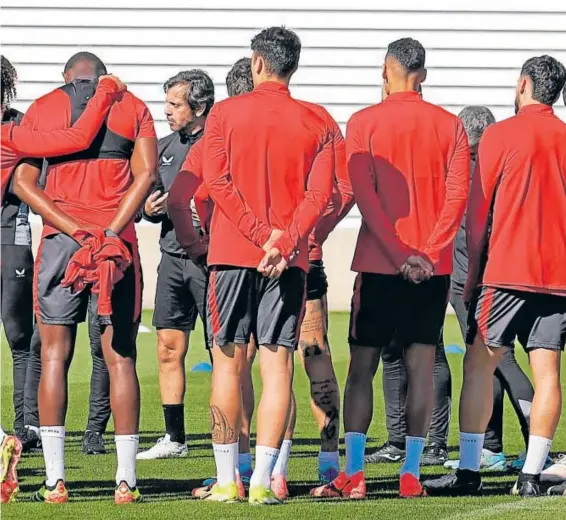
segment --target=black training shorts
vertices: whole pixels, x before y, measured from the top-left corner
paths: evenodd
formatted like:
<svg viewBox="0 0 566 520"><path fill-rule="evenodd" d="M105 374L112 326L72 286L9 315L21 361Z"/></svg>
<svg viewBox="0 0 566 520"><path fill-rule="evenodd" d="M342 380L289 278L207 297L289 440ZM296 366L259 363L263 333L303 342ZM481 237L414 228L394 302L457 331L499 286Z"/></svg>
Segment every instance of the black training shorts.
<svg viewBox="0 0 566 520"><path fill-rule="evenodd" d="M399 275L391 275L367 273L359 273L355 281L351 309L349 341L351 345L375 347L387 347L395 337L398 344L407 347L415 343L437 346L440 338L444 321L450 282L449 276L434 276L430 279L419 284L414 284L405 280Z"/></svg>
<svg viewBox="0 0 566 520"><path fill-rule="evenodd" d="M306 294L305 273L297 267L288 268L277 281L264 277L254 269L225 266L216 266L211 269L209 281L207 304L207 325L209 334L209 346L216 345L221 347L230 343L245 344L249 343L251 335L255 335L258 345L278 345L294 349L298 342L300 328L304 313Z"/></svg>
<svg viewBox="0 0 566 520"><path fill-rule="evenodd" d="M564 350L566 335L566 296L561 296L484 286L477 290L472 299L469 310L466 343L472 345L477 334L480 334L485 344L491 348L506 347L512 347L516 338L526 351L541 348L555 350Z"/></svg>

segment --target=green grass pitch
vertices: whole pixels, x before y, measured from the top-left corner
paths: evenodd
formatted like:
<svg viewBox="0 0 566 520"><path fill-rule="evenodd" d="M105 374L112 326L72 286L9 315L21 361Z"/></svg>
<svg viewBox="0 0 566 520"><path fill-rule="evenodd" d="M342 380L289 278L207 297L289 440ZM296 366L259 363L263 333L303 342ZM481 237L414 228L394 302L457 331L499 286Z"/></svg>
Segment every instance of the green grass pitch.
<svg viewBox="0 0 566 520"><path fill-rule="evenodd" d="M140 461L138 465L138 482L146 501L141 504L118 508L113 502L115 459L111 433L105 437L110 454L102 456L83 456L80 451L80 443L86 423L91 365L86 328L82 325L69 379L70 404L67 417L66 468L71 500L69 504L58 506L29 503L29 496L43 481L43 458L37 455L24 457L20 465L21 489L18 502L1 507L2 520L21 519L32 520L61 518L142 519L258 518L308 519L353 519L372 518L401 520L448 519L566 519L566 498L545 498L524 501L508 495L514 477L502 474L491 474L484 477L485 496L473 498L432 498L401 500L396 498L398 465L372 465L367 467L368 499L361 503L314 501L307 493L316 483L317 430L308 405L309 384L302 368L297 364L295 383L298 406L298 419L290 466L290 492L292 497L283 507L251 507L247 504L219 504L201 503L191 498L190 490L215 473L209 434L208 401L210 386L210 374L188 372L186 405L186 428L190 450L189 458L172 460ZM138 371L142 390L141 445L146 450L163 432L163 417L159 394L155 333L138 335ZM330 337L338 379L342 388L346 377L348 354L346 341L348 320L347 314L333 314L331 318ZM12 380L10 350L3 338L1 355L2 365L2 425L10 427L14 418L11 403ZM452 371L454 400L450 436L451 456L456 457L458 427L458 401L462 377L462 355L448 355ZM369 432L369 449L386 440L380 369L375 381L376 393L374 420ZM518 423L510 404L506 401L504 445L507 456L516 456L523 448ZM200 327L193 335L186 364L188 369L199 361L207 360ZM463 344L454 316L447 316L445 344ZM563 417L553 447L554 452L566 451L566 418ZM424 475L444 474L443 468L424 468ZM526 356L518 349L518 360L528 369ZM147 310L142 318L147 327L151 322L151 313ZM254 376L259 390L259 372L256 366ZM562 385L566 391L566 377Z"/></svg>

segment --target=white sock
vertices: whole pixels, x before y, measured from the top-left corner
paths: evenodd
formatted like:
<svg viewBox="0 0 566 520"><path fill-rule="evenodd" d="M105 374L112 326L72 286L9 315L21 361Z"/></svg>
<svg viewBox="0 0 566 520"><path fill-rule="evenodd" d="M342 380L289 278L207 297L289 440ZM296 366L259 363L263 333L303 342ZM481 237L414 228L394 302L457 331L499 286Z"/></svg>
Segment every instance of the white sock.
<svg viewBox="0 0 566 520"><path fill-rule="evenodd" d="M65 426L50 426L48 427L41 427L40 429L44 458L46 469L46 484L49 486L54 486L58 480L65 480L64 455L65 433Z"/></svg>
<svg viewBox="0 0 566 520"><path fill-rule="evenodd" d="M283 440L276 463L273 470L273 475L278 474L287 477L288 473L288 468L290 455L292 444L292 440Z"/></svg>
<svg viewBox="0 0 566 520"><path fill-rule="evenodd" d="M477 434L460 432L460 458L459 469L465 470L469 470L477 472L480 470L481 458L485 434Z"/></svg>
<svg viewBox="0 0 566 520"><path fill-rule="evenodd" d="M228 444L217 444L213 443L213 449L217 472L217 482L219 486L223 486L231 482L236 482L236 470L238 462L238 442Z"/></svg>
<svg viewBox="0 0 566 520"><path fill-rule="evenodd" d="M131 489L135 488L137 483L136 470L136 455L138 451L139 441L139 435L135 434L129 435L115 435L115 441L117 453L117 461L116 484L118 485L123 481L125 481Z"/></svg>
<svg viewBox="0 0 566 520"><path fill-rule="evenodd" d="M551 447L552 441L553 440L538 436L530 435L526 458L522 469L522 473L536 475L540 474L543 469Z"/></svg>
<svg viewBox="0 0 566 520"><path fill-rule="evenodd" d="M240 475L248 473L252 470L252 456L250 452L244 453L239 453L238 458L238 468Z"/></svg>
<svg viewBox="0 0 566 520"><path fill-rule="evenodd" d="M255 468L250 481L250 487L255 486L261 486L267 488L269 488L271 484L271 477L280 452L278 449L265 446L256 446L256 461Z"/></svg>
<svg viewBox="0 0 566 520"><path fill-rule="evenodd" d="M366 435L361 433L352 432L345 433L346 457L345 473L349 477L364 469L364 462L366 439Z"/></svg>
<svg viewBox="0 0 566 520"><path fill-rule="evenodd" d="M420 466L421 458L425 445L425 438L423 437L406 436L406 456L405 461L400 471L401 474L409 473L415 476L417 479L420 478Z"/></svg>
<svg viewBox="0 0 566 520"><path fill-rule="evenodd" d="M37 434L38 438L40 435L40 428L34 426L28 425L27 425L24 427L30 430L33 431Z"/></svg>
<svg viewBox="0 0 566 520"><path fill-rule="evenodd" d="M329 468L336 468L339 472L340 466L339 451L329 452L324 452L320 451L318 457L318 468L323 471Z"/></svg>

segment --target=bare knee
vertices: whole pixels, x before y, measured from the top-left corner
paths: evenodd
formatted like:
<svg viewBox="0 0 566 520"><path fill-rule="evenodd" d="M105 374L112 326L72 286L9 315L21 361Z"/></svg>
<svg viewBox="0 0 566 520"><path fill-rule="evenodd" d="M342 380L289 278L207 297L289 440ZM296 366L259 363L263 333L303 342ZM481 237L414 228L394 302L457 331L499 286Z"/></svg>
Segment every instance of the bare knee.
<svg viewBox="0 0 566 520"><path fill-rule="evenodd" d="M183 331L163 329L158 331L158 357L160 365L164 365L177 364L182 361L186 351L187 336Z"/></svg>
<svg viewBox="0 0 566 520"><path fill-rule="evenodd" d="M365 380L368 378L373 379L378 367L380 355L380 349L369 347L351 346L350 364L348 374L349 379L359 380L361 379Z"/></svg>

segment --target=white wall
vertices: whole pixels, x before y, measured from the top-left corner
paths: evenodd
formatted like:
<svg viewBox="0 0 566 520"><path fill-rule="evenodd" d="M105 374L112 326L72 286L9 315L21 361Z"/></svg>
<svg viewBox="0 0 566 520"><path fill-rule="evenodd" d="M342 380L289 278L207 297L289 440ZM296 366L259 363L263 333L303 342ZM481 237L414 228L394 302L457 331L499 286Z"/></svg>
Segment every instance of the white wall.
<svg viewBox="0 0 566 520"><path fill-rule="evenodd" d="M303 42L301 65L292 82L292 92L296 97L324 104L343 127L353 112L377 101L379 97L380 67L388 43L400 37L411 36L420 40L427 49L428 78L423 88L427 99L457 113L467 104L487 104L499 120L512 115L515 83L522 63L531 56L549 53L566 63L566 3L553 0L526 1L482 0L467 3L444 0L389 2L371 0L180 0L81 0L2 0L1 50L17 68L20 79L17 108L23 110L37 97L60 84L63 65L70 56L80 50L89 50L105 61L110 71L121 76L132 91L148 103L157 122L158 133L162 136L169 132L162 111L162 82L180 70L195 67L206 69L215 81L218 100L226 96L224 78L235 59L248 55L251 36L266 26L284 24L296 30ZM331 283L340 288L330 301L343 302L350 291L342 288L342 279L349 286L351 277L345 273ZM353 233L348 233L339 241L340 266L349 264L343 258L345 249L351 257ZM359 219L355 208L342 227L357 227ZM566 109L560 100L557 112L566 121ZM330 254L326 262L335 262Z"/></svg>

